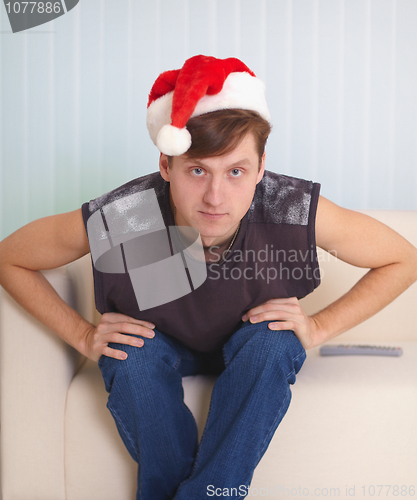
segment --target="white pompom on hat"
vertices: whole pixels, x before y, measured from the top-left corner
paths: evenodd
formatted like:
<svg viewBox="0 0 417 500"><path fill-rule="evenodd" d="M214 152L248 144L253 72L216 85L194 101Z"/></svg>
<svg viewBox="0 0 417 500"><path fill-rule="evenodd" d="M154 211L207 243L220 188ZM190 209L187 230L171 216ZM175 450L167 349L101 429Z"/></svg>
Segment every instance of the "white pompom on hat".
<svg viewBox="0 0 417 500"><path fill-rule="evenodd" d="M185 153L191 147L192 138L186 127L188 120L192 117L223 109L243 109L256 111L265 119L269 121L270 117L265 98L265 86L245 64L236 58L219 59L209 56L197 55L187 60L181 69L163 72L156 80L149 95L147 117L147 126L152 140L161 152L170 156L178 156Z"/></svg>

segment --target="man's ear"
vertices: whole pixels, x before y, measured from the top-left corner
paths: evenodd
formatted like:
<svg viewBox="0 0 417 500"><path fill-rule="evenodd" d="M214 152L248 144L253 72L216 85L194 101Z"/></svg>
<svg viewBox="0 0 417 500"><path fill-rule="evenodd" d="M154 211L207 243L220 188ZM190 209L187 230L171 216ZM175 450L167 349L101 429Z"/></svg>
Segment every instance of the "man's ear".
<svg viewBox="0 0 417 500"><path fill-rule="evenodd" d="M262 180L265 170L265 158L266 156L265 151L262 156L261 163L257 178L257 184Z"/></svg>
<svg viewBox="0 0 417 500"><path fill-rule="evenodd" d="M167 155L160 153L159 163L159 167L161 175L165 181L169 182L170 181L169 176L169 164Z"/></svg>

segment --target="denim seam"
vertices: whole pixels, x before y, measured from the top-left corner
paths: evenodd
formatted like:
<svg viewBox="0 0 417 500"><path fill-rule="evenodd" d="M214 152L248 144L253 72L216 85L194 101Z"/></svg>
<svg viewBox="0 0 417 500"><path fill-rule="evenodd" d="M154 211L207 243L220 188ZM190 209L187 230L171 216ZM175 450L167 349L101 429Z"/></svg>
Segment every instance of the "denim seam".
<svg viewBox="0 0 417 500"><path fill-rule="evenodd" d="M301 353L294 358L292 360L293 365L295 361L302 356L305 355L305 351ZM294 373L295 373L295 369L293 368L286 376L287 380L288 378L288 377Z"/></svg>
<svg viewBox="0 0 417 500"><path fill-rule="evenodd" d="M257 465L265 453L265 444L269 439L270 441L270 436L275 432L277 426L276 425L277 420L282 419L285 414L281 416L282 410L282 409L286 404L290 402L291 398L291 390L290 392L282 403L282 404L276 417L273 423L272 429L275 429L273 432L271 430L265 438L261 446L261 452L258 454Z"/></svg>
<svg viewBox="0 0 417 500"><path fill-rule="evenodd" d="M177 370L181 360L181 355L180 357L178 354L177 359L173 367L174 370Z"/></svg>
<svg viewBox="0 0 417 500"><path fill-rule="evenodd" d="M140 456L139 451L136 447L135 443L132 439L123 422L118 415L117 411L116 411L112 405L108 403L108 407L112 414L114 419L118 422L120 426L124 431L127 438L131 444L135 452L140 460Z"/></svg>

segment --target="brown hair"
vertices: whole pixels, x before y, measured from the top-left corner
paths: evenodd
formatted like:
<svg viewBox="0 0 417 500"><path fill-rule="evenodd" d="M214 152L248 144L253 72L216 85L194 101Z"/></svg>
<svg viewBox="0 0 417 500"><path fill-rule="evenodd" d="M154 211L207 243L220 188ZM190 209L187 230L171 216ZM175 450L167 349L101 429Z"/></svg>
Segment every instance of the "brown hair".
<svg viewBox="0 0 417 500"><path fill-rule="evenodd" d="M260 164L263 155L267 139L271 130L271 126L269 122L263 118L256 112L251 110L233 109L225 109L212 112L191 118L187 123L187 128L192 137L192 143L190 148L185 154L190 158L205 158L223 155L229 153L238 146L238 145L248 133L252 133L254 137Z"/></svg>

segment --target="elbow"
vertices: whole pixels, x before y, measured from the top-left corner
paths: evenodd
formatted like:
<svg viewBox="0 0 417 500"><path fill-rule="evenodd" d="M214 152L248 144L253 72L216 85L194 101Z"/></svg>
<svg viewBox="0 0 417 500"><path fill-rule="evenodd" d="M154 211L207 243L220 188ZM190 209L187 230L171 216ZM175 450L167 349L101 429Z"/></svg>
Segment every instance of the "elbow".
<svg viewBox="0 0 417 500"><path fill-rule="evenodd" d="M417 281L417 248L413 247L414 253L412 264L412 272L413 282Z"/></svg>
<svg viewBox="0 0 417 500"><path fill-rule="evenodd" d="M409 285L410 285L417 281L417 248L413 246L411 246L410 252L406 260L405 260L407 267L407 274L410 281Z"/></svg>

